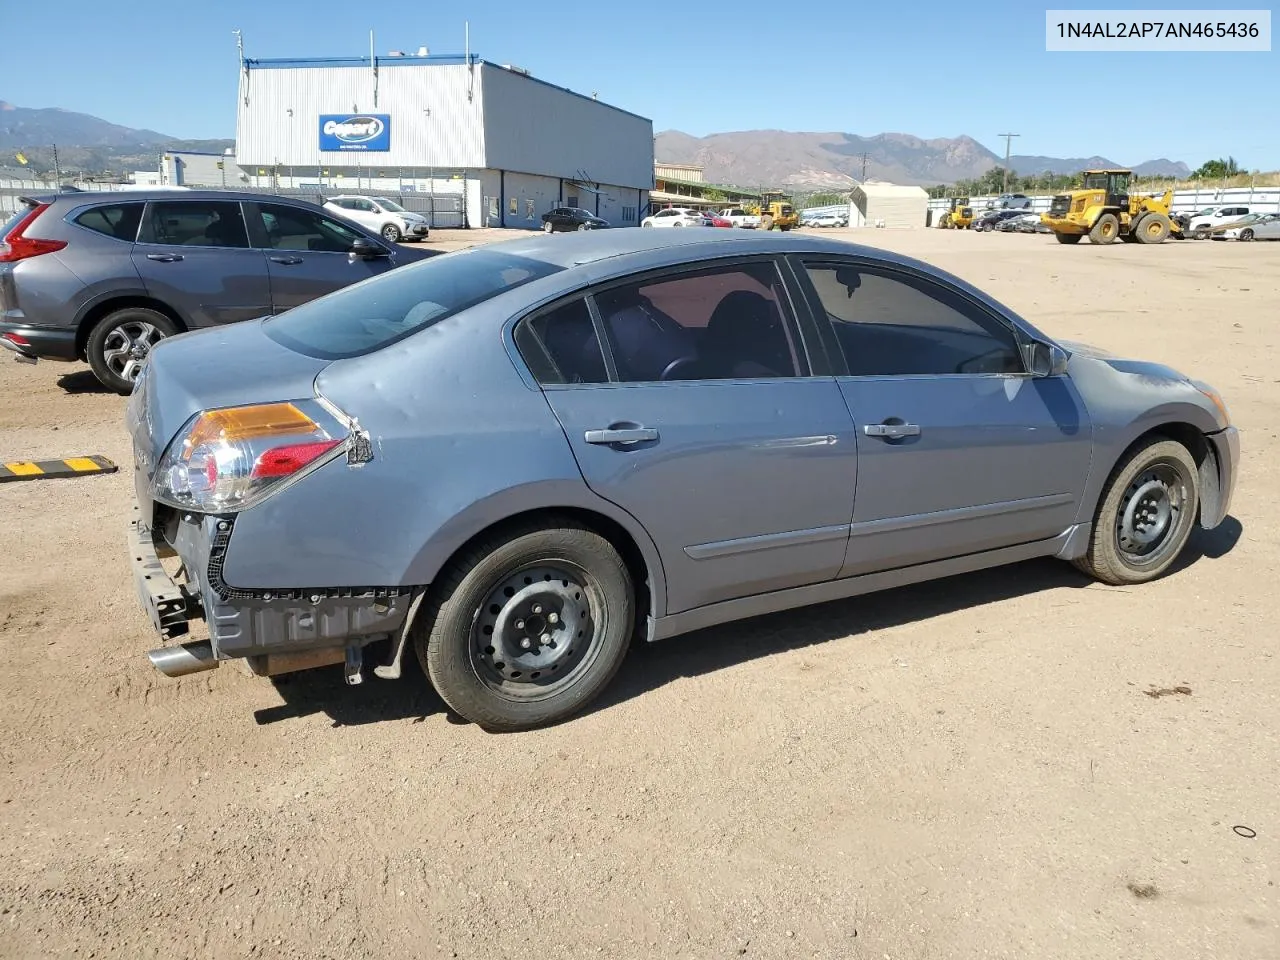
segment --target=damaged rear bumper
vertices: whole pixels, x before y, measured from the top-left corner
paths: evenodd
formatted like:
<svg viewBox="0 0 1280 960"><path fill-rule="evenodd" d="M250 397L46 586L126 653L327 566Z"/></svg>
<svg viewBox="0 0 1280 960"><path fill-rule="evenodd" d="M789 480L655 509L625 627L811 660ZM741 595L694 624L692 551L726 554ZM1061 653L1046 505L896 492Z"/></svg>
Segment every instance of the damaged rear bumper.
<svg viewBox="0 0 1280 960"><path fill-rule="evenodd" d="M349 665L363 645L402 633L415 591L394 587L286 589L229 587L221 578L223 556L234 530L234 518L191 515L168 518L162 534L142 521L140 512L129 528L130 553L137 596L162 641L172 641L189 633L191 620L204 620L208 628L208 641L167 645L149 653L152 664L173 677L214 668L226 659L247 658L255 673L272 674L347 660ZM170 575L161 560L176 554L181 563L177 575Z"/></svg>

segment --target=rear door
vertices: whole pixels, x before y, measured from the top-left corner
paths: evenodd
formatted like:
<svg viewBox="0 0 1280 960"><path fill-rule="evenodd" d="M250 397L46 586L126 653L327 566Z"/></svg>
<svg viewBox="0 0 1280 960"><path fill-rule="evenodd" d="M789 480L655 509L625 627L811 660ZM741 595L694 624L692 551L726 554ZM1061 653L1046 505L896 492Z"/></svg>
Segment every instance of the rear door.
<svg viewBox="0 0 1280 960"><path fill-rule="evenodd" d="M1093 431L1085 408L1069 377L1034 378L1025 372L1019 342L1008 322L955 288L918 272L842 258L803 258L799 273L807 283L816 314L827 316L849 375L837 378L856 426L860 468L844 577L1047 539L1062 533L1074 523L1091 460Z"/></svg>
<svg viewBox="0 0 1280 960"><path fill-rule="evenodd" d="M756 258L696 270L660 271L598 290L589 301L579 298L530 323L554 362L544 390L592 491L632 514L652 536L660 553L668 587L668 614L742 596L832 579L843 563L857 467L853 424L833 377L813 377L775 261ZM600 331L609 351L600 357Z"/></svg>
<svg viewBox="0 0 1280 960"><path fill-rule="evenodd" d="M149 295L175 309L191 329L259 318L271 312L270 282L264 253L250 246L240 202L226 200L186 199L148 201L131 259Z"/></svg>
<svg viewBox="0 0 1280 960"><path fill-rule="evenodd" d="M274 312L279 313L356 282L381 274L395 265L395 259L380 241L367 240L388 254L372 260L354 256L349 252L357 239L369 239L345 223L316 209L271 202L245 204L253 244L264 254L270 281L270 298Z"/></svg>

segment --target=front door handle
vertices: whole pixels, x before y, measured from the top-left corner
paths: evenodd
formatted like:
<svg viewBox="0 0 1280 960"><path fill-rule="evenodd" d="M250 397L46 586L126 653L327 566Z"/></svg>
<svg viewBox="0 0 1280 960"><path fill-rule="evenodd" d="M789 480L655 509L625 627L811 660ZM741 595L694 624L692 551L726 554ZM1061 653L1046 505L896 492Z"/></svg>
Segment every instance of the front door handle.
<svg viewBox="0 0 1280 960"><path fill-rule="evenodd" d="M864 432L867 436L888 439L899 439L907 437L920 435L921 431L919 425L906 423L881 423L864 425Z"/></svg>
<svg viewBox="0 0 1280 960"><path fill-rule="evenodd" d="M181 255L175 254L160 254L147 254L147 259L153 261L165 263L176 262L182 261L185 258Z"/></svg>
<svg viewBox="0 0 1280 960"><path fill-rule="evenodd" d="M611 427L606 429L586 430L584 438L586 442L592 444L608 445L621 444L630 444L649 441L656 441L659 437L658 431L652 428L638 427Z"/></svg>
<svg viewBox="0 0 1280 960"><path fill-rule="evenodd" d="M275 256L268 258L274 263L285 265L296 265L301 264L304 262L303 258L286 256Z"/></svg>

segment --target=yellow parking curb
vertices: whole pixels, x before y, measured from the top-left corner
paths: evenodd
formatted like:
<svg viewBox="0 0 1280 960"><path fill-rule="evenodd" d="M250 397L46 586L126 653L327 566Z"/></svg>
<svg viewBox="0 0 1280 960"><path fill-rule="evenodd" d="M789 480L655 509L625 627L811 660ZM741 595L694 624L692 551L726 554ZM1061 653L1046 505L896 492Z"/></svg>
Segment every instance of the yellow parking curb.
<svg viewBox="0 0 1280 960"><path fill-rule="evenodd" d="M0 464L0 483L27 480L64 478L88 475L113 473L118 470L117 465L105 457L95 455L56 460L34 461L20 461Z"/></svg>

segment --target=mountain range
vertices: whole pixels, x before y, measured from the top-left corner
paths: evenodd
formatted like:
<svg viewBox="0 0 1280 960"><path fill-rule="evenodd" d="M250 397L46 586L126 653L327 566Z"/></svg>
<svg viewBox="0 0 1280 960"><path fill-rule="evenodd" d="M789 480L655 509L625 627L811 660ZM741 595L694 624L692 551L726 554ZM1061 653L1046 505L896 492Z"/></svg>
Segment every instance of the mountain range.
<svg viewBox="0 0 1280 960"><path fill-rule="evenodd" d="M81 172L87 174L120 174L139 169L156 169L160 151L173 150L219 153L235 145L233 140L183 140L150 130L125 127L90 115L54 108L22 108L0 100L0 166L10 168L18 166L15 155L20 151L28 160L30 169L41 172L54 170L53 146L57 146L58 164L64 172Z"/></svg>
<svg viewBox="0 0 1280 960"><path fill-rule="evenodd" d="M698 138L679 131L664 131L655 136L655 158L660 162L702 165L707 182L736 185L775 185L795 189L846 189L856 180L865 177L905 184L933 185L977 178L1004 160L969 135L925 140L906 133L884 133L869 137L837 132L794 132L775 129L720 133ZM1010 167L1023 176L1042 173L1069 174L1086 168L1124 166L1104 157L1066 158L1015 155L1010 158ZM1186 177L1192 171L1183 163L1160 158L1131 166L1138 175Z"/></svg>
<svg viewBox="0 0 1280 960"><path fill-rule="evenodd" d="M923 139L904 133L883 133L869 138L847 133L758 130L714 134L699 138L677 131L664 131L655 137L655 156L659 161L702 165L705 179L713 183L810 189L845 189L863 176L863 155L866 176L899 183L929 185L975 178L1002 162L1001 157L971 137ZM218 153L235 146L232 140L180 140L152 130L129 128L86 114L54 108L22 108L0 100L0 166L12 167L15 153L22 152L36 171L53 170L53 145L57 144L59 164L64 172L119 174L156 167L158 153L167 149ZM1114 161L1100 157L1076 158L1013 156L1010 166L1020 174L1071 173L1089 167L1117 166ZM1191 170L1183 163L1160 159L1132 166L1141 175L1187 176Z"/></svg>

